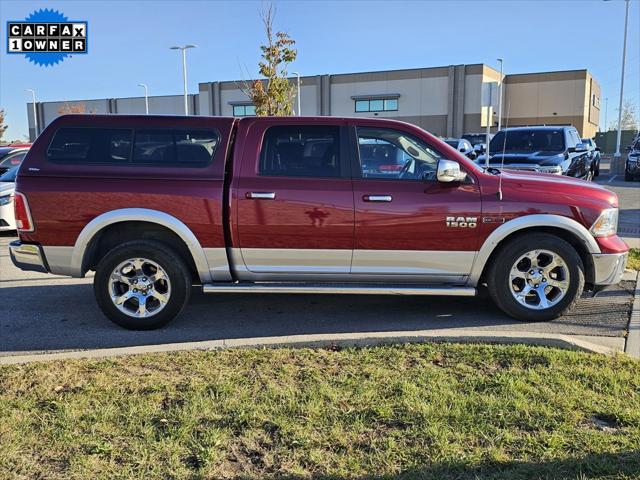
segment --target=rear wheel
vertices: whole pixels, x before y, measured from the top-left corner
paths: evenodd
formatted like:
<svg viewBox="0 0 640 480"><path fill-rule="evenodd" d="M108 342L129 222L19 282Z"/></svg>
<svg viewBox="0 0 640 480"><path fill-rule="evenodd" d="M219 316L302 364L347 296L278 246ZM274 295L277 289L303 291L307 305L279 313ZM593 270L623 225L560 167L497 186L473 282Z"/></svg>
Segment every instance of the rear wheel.
<svg viewBox="0 0 640 480"><path fill-rule="evenodd" d="M163 243L145 240L123 243L107 253L97 266L94 281L94 293L98 304L105 315L115 323L125 328L135 330L147 330L157 328L169 322L181 312L190 297L191 285L189 270L179 256Z"/></svg>
<svg viewBox="0 0 640 480"><path fill-rule="evenodd" d="M554 319L570 311L575 305L584 287L584 269L581 258L570 244L554 235L540 233L517 237L504 247L488 270L487 281L490 295L499 308L509 315L519 320L530 321L545 321Z"/></svg>

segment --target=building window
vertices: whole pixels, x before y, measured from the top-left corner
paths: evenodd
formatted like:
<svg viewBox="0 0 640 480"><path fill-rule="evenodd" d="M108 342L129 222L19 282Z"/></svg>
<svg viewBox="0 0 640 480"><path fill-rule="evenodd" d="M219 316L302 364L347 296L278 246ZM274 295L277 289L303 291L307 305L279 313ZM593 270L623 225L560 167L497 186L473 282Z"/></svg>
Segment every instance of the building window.
<svg viewBox="0 0 640 480"><path fill-rule="evenodd" d="M398 98L391 98L389 99L361 99L355 100L355 112L373 112L394 111L398 110Z"/></svg>
<svg viewBox="0 0 640 480"><path fill-rule="evenodd" d="M256 114L255 107L256 106L248 104L250 105L233 105L233 116L237 117L250 116L255 116Z"/></svg>

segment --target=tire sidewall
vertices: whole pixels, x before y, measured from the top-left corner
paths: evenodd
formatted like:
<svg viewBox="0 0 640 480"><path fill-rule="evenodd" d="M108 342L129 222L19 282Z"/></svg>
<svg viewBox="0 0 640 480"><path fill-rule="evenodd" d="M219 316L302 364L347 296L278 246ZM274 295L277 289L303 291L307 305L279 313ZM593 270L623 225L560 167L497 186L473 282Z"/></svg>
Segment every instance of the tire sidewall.
<svg viewBox="0 0 640 480"><path fill-rule="evenodd" d="M554 319L571 310L580 296L584 287L584 267L581 259L577 252L569 243L558 237L548 234L535 234L524 236L519 236L507 245L500 253L491 269L489 281L490 294L497 305L509 315L519 320L532 321L546 321ZM560 256L566 264L569 271L570 282L569 287L565 295L556 305L544 310L533 310L522 305L512 296L509 274L516 260L526 253L533 250L548 250Z"/></svg>
<svg viewBox="0 0 640 480"><path fill-rule="evenodd" d="M128 242L115 247L104 256L97 266L94 281L94 294L99 306L105 315L115 323L125 328L133 330L146 330L158 328L164 325L180 314L190 298L191 285L187 267L178 255L173 252L170 248L159 242L145 240ZM151 260L159 264L165 271L171 283L171 294L169 300L163 309L155 315L145 318L139 318L131 317L120 311L112 302L109 291L109 278L114 269L121 263L135 257Z"/></svg>

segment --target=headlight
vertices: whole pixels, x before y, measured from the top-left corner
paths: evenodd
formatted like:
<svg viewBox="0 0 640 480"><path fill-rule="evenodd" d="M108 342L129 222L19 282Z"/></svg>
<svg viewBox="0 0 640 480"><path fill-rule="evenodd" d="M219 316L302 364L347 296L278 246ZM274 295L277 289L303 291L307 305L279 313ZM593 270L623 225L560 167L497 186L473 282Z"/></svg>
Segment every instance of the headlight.
<svg viewBox="0 0 640 480"><path fill-rule="evenodd" d="M594 223L590 230L594 237L603 237L615 235L617 231L618 217L618 208L608 208L610 209L605 209Z"/></svg>
<svg viewBox="0 0 640 480"><path fill-rule="evenodd" d="M542 173L562 174L562 168L558 165L555 166L544 166L538 167L538 171Z"/></svg>
<svg viewBox="0 0 640 480"><path fill-rule="evenodd" d="M12 195L6 195L0 197L0 206L8 205L12 200Z"/></svg>

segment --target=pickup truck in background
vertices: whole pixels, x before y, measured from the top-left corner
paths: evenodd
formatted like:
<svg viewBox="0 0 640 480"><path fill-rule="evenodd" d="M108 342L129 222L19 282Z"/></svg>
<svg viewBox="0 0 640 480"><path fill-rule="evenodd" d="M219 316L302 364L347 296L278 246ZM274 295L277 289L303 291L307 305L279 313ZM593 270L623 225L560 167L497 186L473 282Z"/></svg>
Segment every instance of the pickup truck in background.
<svg viewBox="0 0 640 480"><path fill-rule="evenodd" d="M483 169L436 137L413 125L385 119L317 117L249 117L245 118L102 115L70 115L57 118L37 139L19 169L14 203L19 239L9 245L11 258L20 269L80 277L94 270L94 294L101 309L113 322L130 329L155 329L176 317L187 304L194 284L207 293L262 292L473 296L483 288L506 314L527 321L551 320L570 310L585 289L592 292L619 281L625 266L628 248L617 236L618 196L600 186L558 175Z"/></svg>

